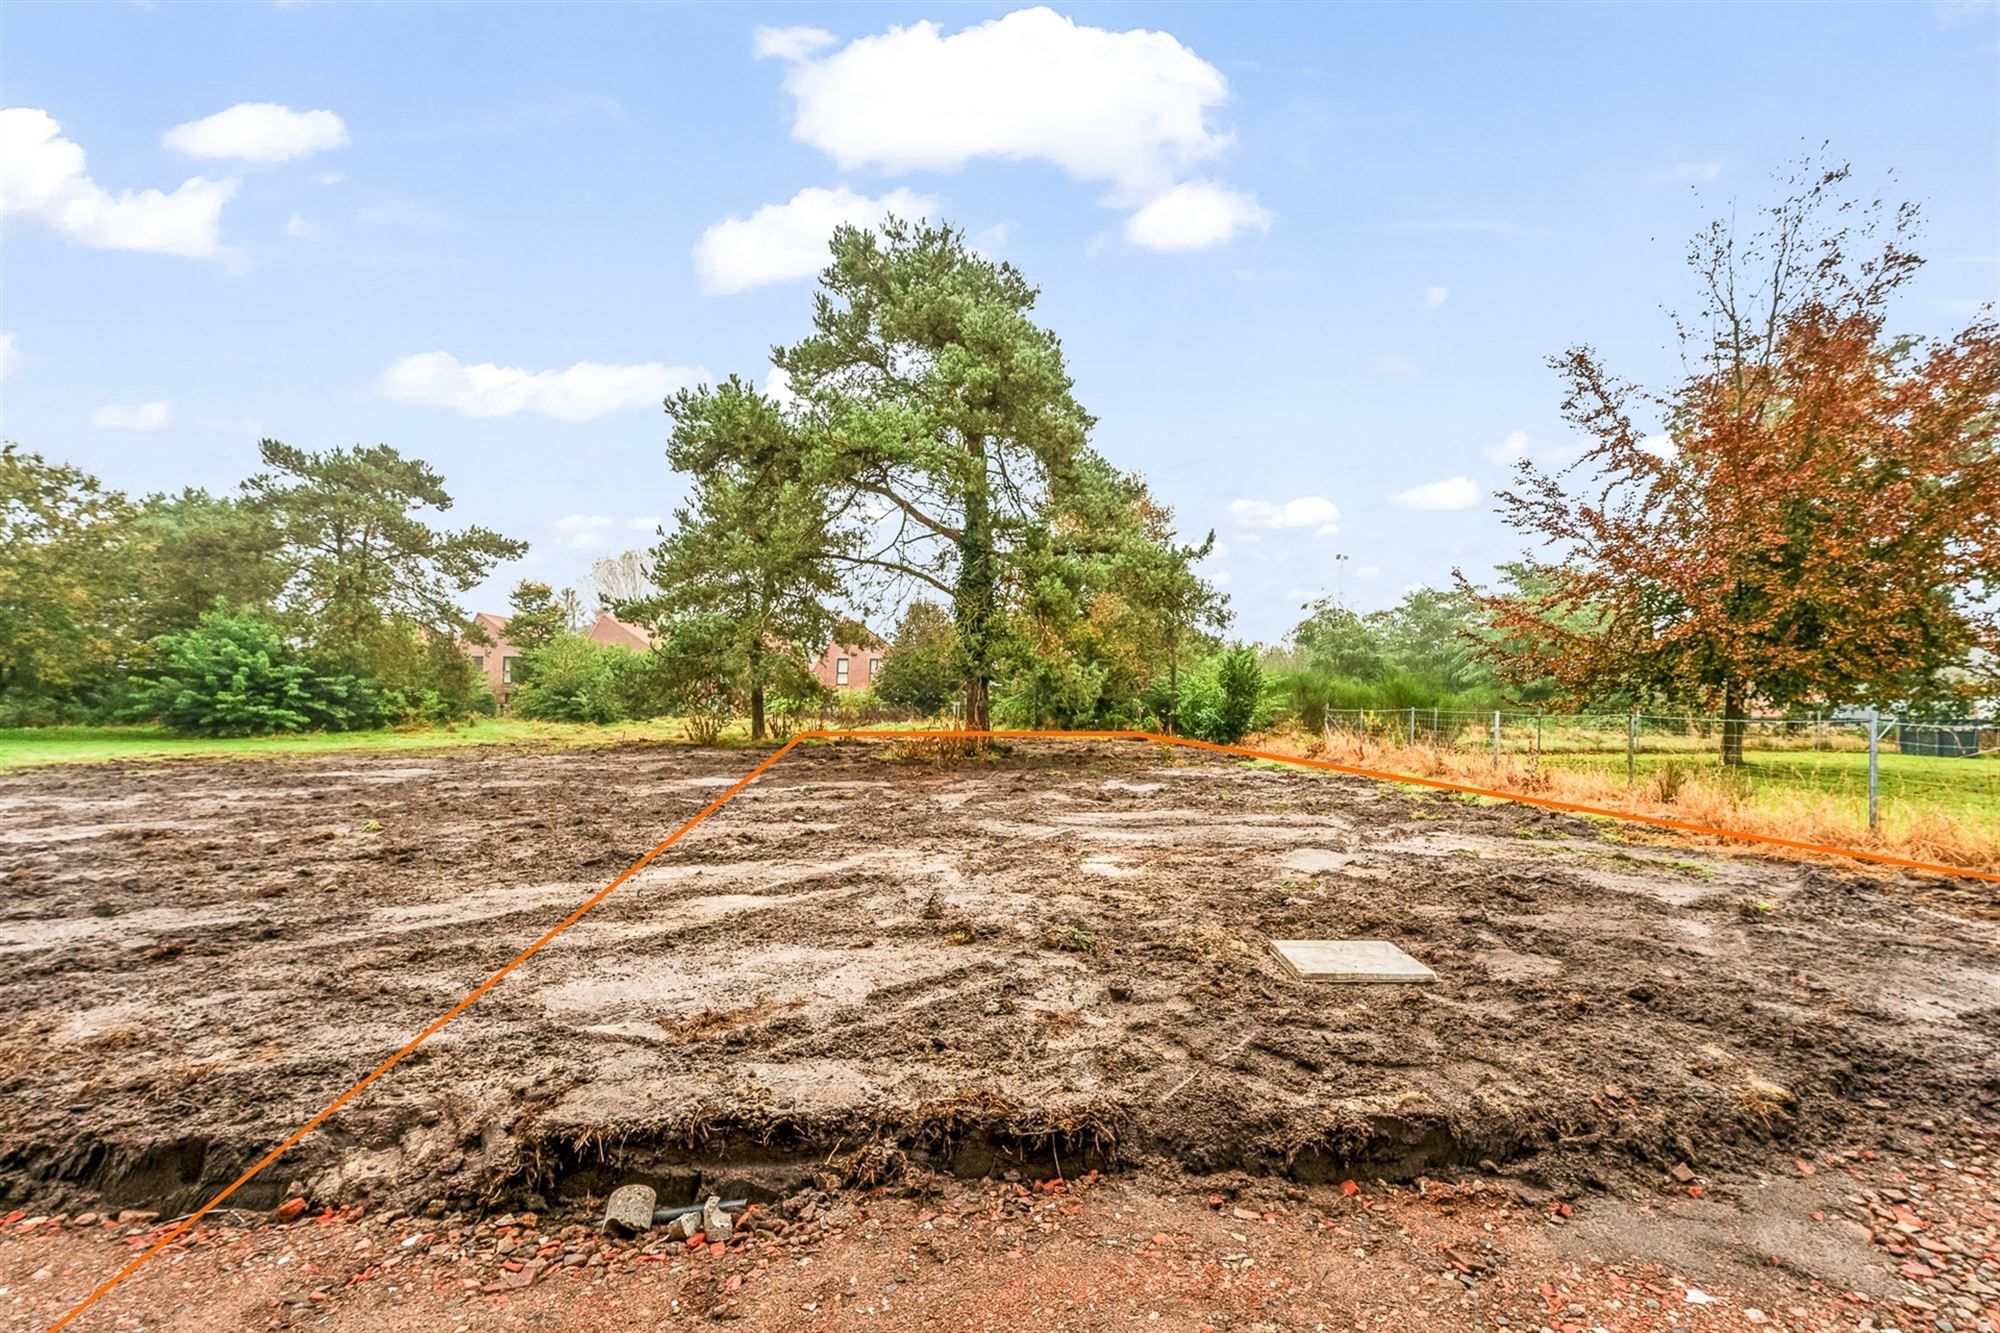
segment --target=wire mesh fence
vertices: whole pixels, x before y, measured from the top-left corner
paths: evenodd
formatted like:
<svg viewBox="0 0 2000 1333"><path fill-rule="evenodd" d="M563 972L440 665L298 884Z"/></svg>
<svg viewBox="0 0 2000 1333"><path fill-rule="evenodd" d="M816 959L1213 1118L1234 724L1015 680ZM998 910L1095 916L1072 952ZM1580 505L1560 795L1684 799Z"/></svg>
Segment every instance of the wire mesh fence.
<svg viewBox="0 0 2000 1333"><path fill-rule="evenodd" d="M1915 721L1883 716L1836 714L1735 719L1693 714L1571 714L1407 708L1398 710L1327 710L1326 729L1329 741L1343 735L1387 745L1418 746L1599 773L1634 785L1693 774L1766 789L1783 788L1865 803L1873 825L1877 808L1886 802L1925 807L1982 824L2000 824L2000 720L1992 717ZM1727 748L1741 763L1724 763Z"/></svg>

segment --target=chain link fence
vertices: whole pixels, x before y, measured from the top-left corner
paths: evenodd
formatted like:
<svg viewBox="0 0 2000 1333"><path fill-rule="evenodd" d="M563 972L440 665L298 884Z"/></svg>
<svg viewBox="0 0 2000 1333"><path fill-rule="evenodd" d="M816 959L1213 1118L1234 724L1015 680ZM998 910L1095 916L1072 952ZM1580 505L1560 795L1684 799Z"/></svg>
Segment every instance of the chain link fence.
<svg viewBox="0 0 2000 1333"><path fill-rule="evenodd" d="M1867 802L1871 827L1884 800L1920 804L1983 823L2000 822L2000 718L1907 721L1884 715L1837 714L1736 719L1690 714L1572 714L1408 708L1397 710L1327 710L1325 726L1329 742L1344 734L1377 742L1528 759L1553 766L1597 771L1633 784L1655 780L1665 770L1689 773L1710 771L1741 783L1782 786ZM1723 765L1725 736L1734 726L1741 764Z"/></svg>

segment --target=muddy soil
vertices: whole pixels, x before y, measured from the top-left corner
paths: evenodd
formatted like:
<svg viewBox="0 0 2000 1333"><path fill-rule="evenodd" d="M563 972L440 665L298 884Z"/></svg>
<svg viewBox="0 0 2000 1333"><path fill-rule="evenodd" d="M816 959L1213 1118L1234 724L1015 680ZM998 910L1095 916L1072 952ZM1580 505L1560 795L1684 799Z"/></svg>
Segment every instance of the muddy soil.
<svg viewBox="0 0 2000 1333"><path fill-rule="evenodd" d="M1817 1141L1891 1142L1933 1123L1990 1122L2000 1101L2000 925L1921 882L1672 845L1563 816L1122 744L1040 743L982 761L938 766L860 744L799 750L530 961L237 1196L251 1208L303 1190L317 1202L541 1206L596 1193L633 1173L684 1194L699 1180L768 1195L809 1173L868 1184L916 1164L967 1175L1171 1162L1180 1171L1400 1179L1476 1166L1535 1186L1659 1185L1673 1168L1752 1174ZM0 779L0 1206L186 1209L202 1201L748 769L744 753L637 748L566 755L475 750L440 756L50 768ZM1269 939L1388 938L1437 971L1435 986L1310 986L1290 979Z"/></svg>

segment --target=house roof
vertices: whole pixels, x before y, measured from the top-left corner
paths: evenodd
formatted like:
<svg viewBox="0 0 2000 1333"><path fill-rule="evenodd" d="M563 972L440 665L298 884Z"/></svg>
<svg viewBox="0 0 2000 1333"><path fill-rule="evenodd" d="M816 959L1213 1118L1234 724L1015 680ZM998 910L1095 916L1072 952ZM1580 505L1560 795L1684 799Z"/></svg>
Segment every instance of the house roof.
<svg viewBox="0 0 2000 1333"><path fill-rule="evenodd" d="M657 636L647 628L621 620L607 611L600 614L585 636L595 642L630 648L636 651L644 651L652 647L657 640Z"/></svg>

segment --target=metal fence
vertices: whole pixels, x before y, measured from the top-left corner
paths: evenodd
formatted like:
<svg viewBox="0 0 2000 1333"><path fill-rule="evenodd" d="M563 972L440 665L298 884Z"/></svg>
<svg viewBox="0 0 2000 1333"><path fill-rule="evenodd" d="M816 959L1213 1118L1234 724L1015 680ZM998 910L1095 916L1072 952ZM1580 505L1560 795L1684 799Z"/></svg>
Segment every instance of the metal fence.
<svg viewBox="0 0 2000 1333"><path fill-rule="evenodd" d="M1870 826L1876 826L1884 796L1946 807L2000 807L2000 718L1907 721L1881 714L1754 717L1727 722L1721 716L1681 714L1565 714L1408 708L1368 710L1326 710L1327 733L1360 736L1385 743L1489 752L1496 762L1504 755L1523 756L1561 766L1622 772L1628 784L1648 779L1668 764L1697 767L1721 763L1726 727L1735 726L1746 774L1782 778L1793 785L1867 800Z"/></svg>

